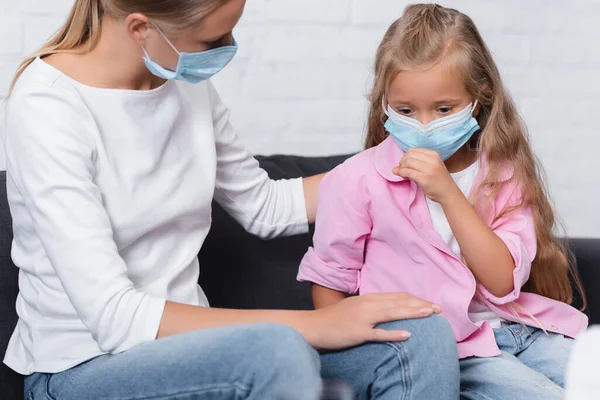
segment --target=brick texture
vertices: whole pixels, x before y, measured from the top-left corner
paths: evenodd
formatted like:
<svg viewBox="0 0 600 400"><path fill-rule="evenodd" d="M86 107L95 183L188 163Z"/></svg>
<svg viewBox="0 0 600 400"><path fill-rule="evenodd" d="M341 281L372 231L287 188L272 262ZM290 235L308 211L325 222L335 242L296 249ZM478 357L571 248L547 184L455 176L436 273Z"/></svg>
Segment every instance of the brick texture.
<svg viewBox="0 0 600 400"><path fill-rule="evenodd" d="M367 94L376 46L390 23L401 14L405 0L248 0L243 18L235 33L241 48L237 59L214 80L223 98L231 106L233 122L248 147L257 154L285 153L320 155L350 152L360 149L365 123ZM593 119L600 106L600 35L600 0L454 0L441 3L460 9L474 19L492 52L530 130L534 147L546 170L553 197L571 235L600 237L600 158L596 155L600 144L600 131ZM62 22L73 0L0 0L0 100L6 96L11 77L21 56L36 49ZM0 169L4 164L4 157L0 154Z"/></svg>

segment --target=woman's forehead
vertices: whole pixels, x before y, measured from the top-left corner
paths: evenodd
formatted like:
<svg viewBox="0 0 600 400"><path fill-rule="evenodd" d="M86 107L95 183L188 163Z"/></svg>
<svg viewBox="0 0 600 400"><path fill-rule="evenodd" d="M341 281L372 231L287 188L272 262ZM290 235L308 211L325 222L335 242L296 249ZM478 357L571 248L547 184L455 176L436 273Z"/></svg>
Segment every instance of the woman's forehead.
<svg viewBox="0 0 600 400"><path fill-rule="evenodd" d="M207 42L211 42L217 40L233 30L242 16L246 0L228 0L226 3L215 10L203 19L201 24L196 28L191 29L184 34L194 40Z"/></svg>

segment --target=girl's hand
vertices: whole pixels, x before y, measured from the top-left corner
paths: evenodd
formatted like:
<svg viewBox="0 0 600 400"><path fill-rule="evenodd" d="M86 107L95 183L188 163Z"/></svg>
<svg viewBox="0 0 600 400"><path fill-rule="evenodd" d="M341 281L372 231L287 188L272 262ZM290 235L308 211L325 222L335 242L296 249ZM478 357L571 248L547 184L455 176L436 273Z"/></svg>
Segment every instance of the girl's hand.
<svg viewBox="0 0 600 400"><path fill-rule="evenodd" d="M371 341L404 341L410 337L410 333L406 331L390 331L374 328L379 324L398 320L428 317L432 314L441 312L441 307L404 293L396 293L392 294L373 294L348 298L328 307L313 311L305 331L308 340L315 348L333 350L347 348Z"/></svg>
<svg viewBox="0 0 600 400"><path fill-rule="evenodd" d="M443 204L447 198L455 194L459 190L438 153L434 151L425 149L412 148L408 150L400 161L399 166L394 168L393 172L401 177L412 180L418 184L429 199L438 203Z"/></svg>

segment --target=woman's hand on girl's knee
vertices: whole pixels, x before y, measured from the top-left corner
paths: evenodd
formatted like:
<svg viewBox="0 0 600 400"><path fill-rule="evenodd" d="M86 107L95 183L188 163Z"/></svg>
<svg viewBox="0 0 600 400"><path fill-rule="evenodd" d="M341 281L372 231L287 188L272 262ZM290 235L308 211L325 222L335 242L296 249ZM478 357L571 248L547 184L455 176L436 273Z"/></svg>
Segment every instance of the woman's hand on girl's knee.
<svg viewBox="0 0 600 400"><path fill-rule="evenodd" d="M441 313L441 306L420 299L405 293L392 293L390 294L372 294L345 299L334 305L314 311L309 335L314 336L308 340L316 347L320 349L340 349L354 346L371 341L404 341L410 337L410 332L403 330L388 330L375 328L379 324L392 321L427 317L435 313Z"/></svg>

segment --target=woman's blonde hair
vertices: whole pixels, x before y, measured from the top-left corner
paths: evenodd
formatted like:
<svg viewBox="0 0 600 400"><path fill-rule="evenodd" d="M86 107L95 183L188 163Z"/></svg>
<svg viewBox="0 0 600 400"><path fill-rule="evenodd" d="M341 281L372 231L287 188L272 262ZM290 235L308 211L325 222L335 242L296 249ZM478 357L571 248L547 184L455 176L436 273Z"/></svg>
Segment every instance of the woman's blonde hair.
<svg viewBox="0 0 600 400"><path fill-rule="evenodd" d="M585 298L575 267L574 258L565 243L554 235L555 217L544 181L541 167L532 151L526 129L511 98L502 84L500 75L492 56L472 20L457 10L434 4L407 5L401 18L394 22L386 33L377 51L375 66L374 86L369 98L370 104L366 149L382 143L388 135L384 127L386 119L382 105L386 97L386 91L399 72L406 70L425 69L442 62L460 72L468 91L482 105L477 118L481 128L475 139L477 148L487 157L489 171L475 198L481 193L481 187L491 188L491 197L497 193L502 184L499 174L503 165L510 163L514 169L514 178L519 184L522 194L521 203L501 213L505 214L519 207L528 206L532 208L537 240L537 253L533 263L530 278L524 290L567 303L571 303L573 299L571 280L575 282L585 308Z"/></svg>
<svg viewBox="0 0 600 400"><path fill-rule="evenodd" d="M11 93L18 79L26 68L38 57L43 57L57 53L84 53L90 51L97 45L100 35L101 21L104 16L108 15L118 18L124 18L133 13L141 13L151 19L166 32L174 34L196 26L204 17L217 8L227 2L227 0L164 0L158 1L136 0L76 0L65 23L51 39L39 50L21 63L11 85L10 91Z"/></svg>

